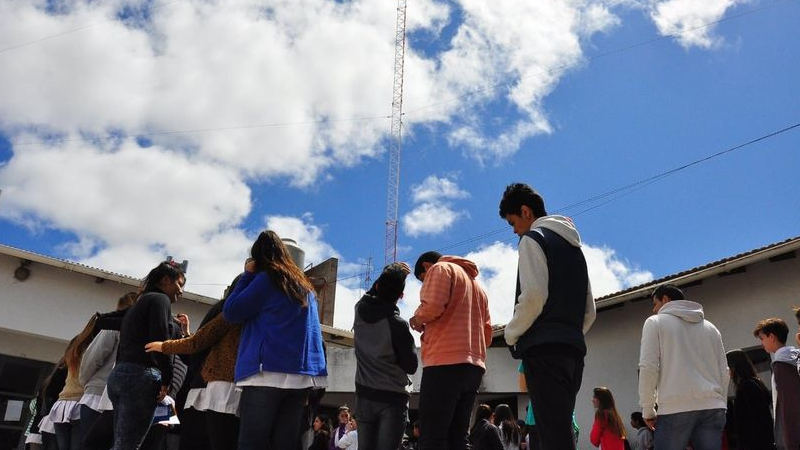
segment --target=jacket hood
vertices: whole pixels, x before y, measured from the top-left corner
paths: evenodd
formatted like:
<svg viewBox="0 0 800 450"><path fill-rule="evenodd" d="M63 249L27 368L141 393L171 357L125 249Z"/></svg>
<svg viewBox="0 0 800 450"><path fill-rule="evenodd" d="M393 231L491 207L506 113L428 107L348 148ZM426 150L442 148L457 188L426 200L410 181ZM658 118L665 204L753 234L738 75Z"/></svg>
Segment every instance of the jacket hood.
<svg viewBox="0 0 800 450"><path fill-rule="evenodd" d="M793 346L784 346L777 350L772 357L773 363L778 362L788 363L793 365L797 364L797 362L800 357L800 349Z"/></svg>
<svg viewBox="0 0 800 450"><path fill-rule="evenodd" d="M356 305L356 312L362 320L370 324L375 323L381 320L399 313L399 309L395 303L381 299L375 295L370 291L364 295Z"/></svg>
<svg viewBox="0 0 800 450"><path fill-rule="evenodd" d="M688 322L695 323L702 322L704 319L704 314L702 306L698 303L686 300L675 300L667 302L659 311L658 314L666 314L678 317Z"/></svg>
<svg viewBox="0 0 800 450"><path fill-rule="evenodd" d="M455 264L463 268L466 272L472 279L476 278L479 273L477 266L474 262L460 257L454 256L442 256L439 260L439 262L447 262Z"/></svg>
<svg viewBox="0 0 800 450"><path fill-rule="evenodd" d="M559 215L549 215L537 219L531 226L531 230L538 227L546 228L557 233L575 247L580 247L581 243L579 234L571 218Z"/></svg>

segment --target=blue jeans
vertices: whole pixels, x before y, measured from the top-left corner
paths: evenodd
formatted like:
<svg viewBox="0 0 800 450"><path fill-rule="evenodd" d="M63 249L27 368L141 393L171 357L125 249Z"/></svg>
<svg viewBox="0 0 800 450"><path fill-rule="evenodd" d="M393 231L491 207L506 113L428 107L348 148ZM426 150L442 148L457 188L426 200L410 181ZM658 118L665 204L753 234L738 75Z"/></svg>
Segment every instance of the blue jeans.
<svg viewBox="0 0 800 450"><path fill-rule="evenodd" d="M691 441L694 450L720 450L722 443L722 435L726 420L726 409L709 409L705 410L691 411L657 416L654 440L655 450L684 450Z"/></svg>
<svg viewBox="0 0 800 450"><path fill-rule="evenodd" d="M158 369L145 367L138 364L122 362L117 364L109 377L107 386L109 396L114 408L114 443L113 450L138 450L142 444L152 423L161 384L161 374Z"/></svg>
<svg viewBox="0 0 800 450"><path fill-rule="evenodd" d="M64 423L54 423L55 434L59 449L70 450L80 450L82 446L80 428L80 421L71 421Z"/></svg>
<svg viewBox="0 0 800 450"><path fill-rule="evenodd" d="M308 395L309 389L285 389L257 386L244 386L242 390L240 401L240 421L238 450L262 450L267 449L274 450L285 449L290 450L296 448L299 440L303 409Z"/></svg>
<svg viewBox="0 0 800 450"><path fill-rule="evenodd" d="M356 409L358 416L358 448L378 450L397 450L401 444L407 421L408 403L387 403L372 400L356 395Z"/></svg>

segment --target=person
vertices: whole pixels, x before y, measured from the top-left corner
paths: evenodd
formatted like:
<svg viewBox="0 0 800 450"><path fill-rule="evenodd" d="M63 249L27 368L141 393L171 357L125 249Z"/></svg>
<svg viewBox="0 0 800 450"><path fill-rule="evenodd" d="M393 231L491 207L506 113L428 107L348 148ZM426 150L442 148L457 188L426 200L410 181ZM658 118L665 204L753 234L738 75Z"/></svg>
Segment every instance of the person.
<svg viewBox="0 0 800 450"><path fill-rule="evenodd" d="M469 435L469 440L472 450L503 450L504 448L500 435L500 430L491 421L493 413L491 407L485 404L480 404L476 409L474 423Z"/></svg>
<svg viewBox="0 0 800 450"><path fill-rule="evenodd" d="M615 402L611 391L605 387L595 387L593 391L593 396L592 400L595 411L595 416L593 425L590 435L590 441L595 447L599 447L603 450L625 450L626 431L621 418L615 406Z"/></svg>
<svg viewBox="0 0 800 450"><path fill-rule="evenodd" d="M171 305L182 295L186 279L182 267L174 261L164 261L151 270L144 279L140 297L126 312L121 324L116 364L109 377L107 385L108 395L114 409L114 450L138 449L142 444L151 426L157 404L168 394L171 385L173 372L172 359L165 355L145 352L145 343L170 339L170 325L172 321Z"/></svg>
<svg viewBox="0 0 800 450"><path fill-rule="evenodd" d="M58 399L59 394L65 386L67 374L67 369L63 355L48 376L44 380L36 398L36 412L33 419L33 425L28 436L26 438L26 448L46 450L58 450L58 446L55 434L55 430L52 422L50 422L49 414L52 406Z"/></svg>
<svg viewBox="0 0 800 450"><path fill-rule="evenodd" d="M347 431L343 437L339 440L337 444L337 448L342 449L354 450L358 450L359 444L358 429L358 425L357 420L355 416L351 416L346 428Z"/></svg>
<svg viewBox="0 0 800 450"><path fill-rule="evenodd" d="M476 280L479 272L477 266L471 261L453 256L445 256L431 250L420 256L415 265L415 277L423 283L420 292L420 304L410 321L410 327L422 333L421 342L422 372L419 406L419 418L421 426L421 450L441 449L461 450L466 448L470 414L485 369L486 349L491 345L492 335L491 321L486 293Z"/></svg>
<svg viewBox="0 0 800 450"><path fill-rule="evenodd" d="M764 350L772 355L773 403L775 421L774 426L774 438L779 449L795 449L800 448L800 375L798 375L797 366L800 353L800 349L786 345L789 328L781 318L770 318L759 321L752 334L759 339Z"/></svg>
<svg viewBox="0 0 800 450"><path fill-rule="evenodd" d="M97 315L93 315L84 327L82 331L71 340L67 347L63 357L67 370L67 375L64 386L59 394L58 399L52 406L49 415L49 421L53 424L59 449L64 450L79 450L82 446L82 440L80 420L80 408L78 404L84 393L83 385L79 381L80 377L81 357L94 338Z"/></svg>
<svg viewBox="0 0 800 450"><path fill-rule="evenodd" d="M646 423L640 411L636 411L631 414L630 424L637 432L628 440L631 448L631 450L654 450L653 436L653 432Z"/></svg>
<svg viewBox="0 0 800 450"><path fill-rule="evenodd" d="M522 439L522 432L517 422L509 405L505 404L499 404L494 411L493 424L499 428L501 440L504 450L519 450Z"/></svg>
<svg viewBox="0 0 800 450"><path fill-rule="evenodd" d="M101 415L100 403L109 376L115 364L119 339L119 330L101 329L96 335L83 353L80 365L79 376L79 383L84 387L84 392L79 402L82 446L86 447L85 439L94 422ZM128 292L117 300L116 310L121 311L130 307L138 297L137 292Z"/></svg>
<svg viewBox="0 0 800 450"><path fill-rule="evenodd" d="M338 447L338 443L347 431L347 426L350 420L351 414L350 408L346 405L341 405L338 409L337 417L338 423L336 427L332 431L328 449L331 450L336 450Z"/></svg>
<svg viewBox="0 0 800 450"><path fill-rule="evenodd" d="M274 231L268 230L260 233L251 249L251 257L246 260L243 273L223 307L223 316L229 323L243 324L234 374L236 385L241 388L240 407L239 450L271 449L292 449L298 446L304 406L310 389L327 385L327 371L317 304L313 286L301 269L293 262L285 245Z"/></svg>
<svg viewBox="0 0 800 450"><path fill-rule="evenodd" d="M330 439L331 429L330 422L327 416L323 415L317 415L314 419L312 426L313 432L314 434L312 443L306 450L328 450L328 444Z"/></svg>
<svg viewBox="0 0 800 450"><path fill-rule="evenodd" d="M758 377L750 359L743 350L731 350L726 355L732 381L735 388L735 397L733 405L733 417L732 424L728 424L729 428L733 425L739 448L743 450L758 450L774 448L774 435L772 413L772 403L770 391Z"/></svg>
<svg viewBox="0 0 800 450"><path fill-rule="evenodd" d="M407 420L410 383L409 375L416 372L418 363L415 344L407 322L401 318L397 302L403 295L406 277L411 271L406 263L393 263L386 266L372 287L355 305L354 335L356 364L355 386L357 409L359 413L359 446L366 449L381 450L396 450L401 443Z"/></svg>
<svg viewBox="0 0 800 450"><path fill-rule="evenodd" d="M167 354L197 354L204 353L201 375L207 387L195 392L190 401L190 406L199 411L203 411L208 439L212 450L223 450L236 447L238 441L239 423L238 413L240 392L234 384L234 371L242 326L226 321L222 313L227 298L224 298L210 309L214 312L214 317L197 330L195 334L182 339L150 342L144 348L149 352L161 352Z"/></svg>
<svg viewBox="0 0 800 450"><path fill-rule="evenodd" d="M528 391L533 408L536 412L537 429L543 450L575 449L575 444L572 420L576 397L581 385L586 349L584 335L595 321L596 311L579 234L572 220L567 217L547 214L543 198L527 184L514 183L507 186L499 206L499 214L520 238L517 285L513 316L505 328L504 336L514 358L523 360Z"/></svg>
<svg viewBox="0 0 800 450"><path fill-rule="evenodd" d="M654 314L645 321L642 332L639 363L639 399L644 419L655 428L654 445L658 450L683 449L691 442L695 450L719 449L726 420L727 398L729 375L721 335L715 326L705 318L702 306L698 303L687 300L683 291L670 283L656 287L651 296ZM658 418L655 408L658 404Z"/></svg>

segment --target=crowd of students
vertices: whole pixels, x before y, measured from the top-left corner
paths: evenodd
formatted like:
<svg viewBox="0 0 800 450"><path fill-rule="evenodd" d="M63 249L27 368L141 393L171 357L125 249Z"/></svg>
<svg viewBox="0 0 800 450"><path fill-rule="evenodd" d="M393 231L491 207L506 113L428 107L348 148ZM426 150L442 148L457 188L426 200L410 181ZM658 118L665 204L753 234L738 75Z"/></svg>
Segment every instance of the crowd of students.
<svg viewBox="0 0 800 450"><path fill-rule="evenodd" d="M102 449L179 449L370 450L424 449L549 450L576 449L579 431L574 416L576 397L581 385L586 347L584 336L597 317L579 233L569 218L547 214L542 197L525 184L508 185L498 211L520 237L514 312L504 336L513 357L519 360L520 389L530 394L526 417L518 421L509 405L473 407L484 375L492 333L487 294L476 280L480 269L472 261L431 251L421 254L413 268L404 263L389 264L355 306L354 331L356 405L339 407L336 426L319 410L327 385L327 365L314 288L274 231L263 231L253 244L242 273L234 279L221 300L211 308L192 335L188 316L172 314L171 305L181 296L187 276L176 262L164 261L146 275L140 292L127 294L118 300L117 311L94 315L70 344L40 393L37 418L27 443L49 450ZM637 431L629 437L610 390L599 386L592 391L595 417L589 437L592 444L604 450L643 449L721 449L726 425L741 449L800 449L800 379L797 347L787 346L788 326L778 318L759 322L753 334L773 356L773 396L758 377L746 353L737 350L724 354L720 332L705 317L701 305L688 300L677 286L662 285L652 293L653 315L645 321L641 340L639 394L642 411L632 413L630 424ZM397 303L403 296L408 274L421 281L420 304L408 322L401 318ZM408 428L411 375L416 373L422 360L418 421ZM733 414L726 414L728 379L736 386ZM419 358L411 329L421 332L421 354Z"/></svg>

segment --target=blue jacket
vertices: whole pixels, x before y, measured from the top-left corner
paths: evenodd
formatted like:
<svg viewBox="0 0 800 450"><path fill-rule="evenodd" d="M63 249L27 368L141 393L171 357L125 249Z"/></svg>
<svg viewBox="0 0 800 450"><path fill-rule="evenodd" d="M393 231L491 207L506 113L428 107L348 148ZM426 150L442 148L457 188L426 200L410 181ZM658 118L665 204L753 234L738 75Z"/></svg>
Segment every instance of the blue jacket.
<svg viewBox="0 0 800 450"><path fill-rule="evenodd" d="M225 319L232 323L243 323L235 370L235 381L240 381L262 371L276 372L317 376L327 376L326 364L315 294L310 292L307 299L308 307L302 307L295 301L287 296L273 283L265 272L252 273L245 272L224 304L223 313Z"/></svg>

